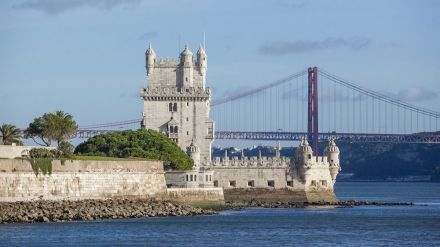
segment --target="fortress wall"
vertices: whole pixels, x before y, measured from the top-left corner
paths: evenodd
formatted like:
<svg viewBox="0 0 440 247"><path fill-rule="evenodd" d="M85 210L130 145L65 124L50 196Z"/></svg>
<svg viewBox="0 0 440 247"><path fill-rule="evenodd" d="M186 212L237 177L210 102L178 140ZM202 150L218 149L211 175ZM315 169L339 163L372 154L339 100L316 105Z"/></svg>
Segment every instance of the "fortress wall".
<svg viewBox="0 0 440 247"><path fill-rule="evenodd" d="M287 185L286 173L287 171L286 167L271 167L249 168L237 167L235 168L231 167L225 168L217 167L213 167L214 173L214 184L217 180L218 187L229 188L249 188L248 183L249 181L253 181L254 183L253 187L258 188L269 188L268 181L271 180L275 183L273 188L285 188ZM235 181L235 187L230 185L230 181Z"/></svg>
<svg viewBox="0 0 440 247"><path fill-rule="evenodd" d="M288 188L277 189L261 188L235 188L233 189L224 189L224 195L225 201L240 202L244 202L248 203L252 201L263 202L261 203L282 202L286 203L290 202L319 202L323 201L328 202L337 202L338 200L335 195L333 191L312 191L296 190Z"/></svg>
<svg viewBox="0 0 440 247"><path fill-rule="evenodd" d="M224 196L222 188L167 188L167 196L169 200L179 203L183 203L202 207L206 206L207 207L219 207L224 206Z"/></svg>
<svg viewBox="0 0 440 247"><path fill-rule="evenodd" d="M51 175L35 174L29 162L25 160L4 159L0 159L0 201L25 201L38 199L53 200L71 200L94 199L104 199L118 197L125 197L130 198L135 197L144 198L153 197L157 198L166 194L166 186L162 162L158 161L85 161L75 160L71 161L67 160L63 166L60 161L52 161L52 171Z"/></svg>

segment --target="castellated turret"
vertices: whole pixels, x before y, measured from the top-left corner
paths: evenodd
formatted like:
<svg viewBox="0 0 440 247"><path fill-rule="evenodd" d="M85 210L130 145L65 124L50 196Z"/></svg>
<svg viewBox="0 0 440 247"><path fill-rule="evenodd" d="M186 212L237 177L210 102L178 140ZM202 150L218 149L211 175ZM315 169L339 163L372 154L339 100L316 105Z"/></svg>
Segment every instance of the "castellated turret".
<svg viewBox="0 0 440 247"><path fill-rule="evenodd" d="M184 50L181 52L180 57L181 69L182 67L181 74L181 80L180 85L186 87L192 87L194 86L193 79L193 53L189 50L188 45L186 45Z"/></svg>
<svg viewBox="0 0 440 247"><path fill-rule="evenodd" d="M145 53L146 57L146 64L147 76L151 74L154 68L154 64L156 59L156 55L153 49L152 48L151 43L150 43L148 48Z"/></svg>
<svg viewBox="0 0 440 247"><path fill-rule="evenodd" d="M331 137L324 151L324 155L327 156L327 157L329 164L330 173L333 181L335 181L337 175L340 170L339 157L340 152L338 147L337 146L333 137Z"/></svg>
<svg viewBox="0 0 440 247"><path fill-rule="evenodd" d="M195 145L193 141L192 141L190 145L190 146L187 147L187 154L191 157L194 162L193 170L197 170L200 166L200 152L199 148Z"/></svg>
<svg viewBox="0 0 440 247"><path fill-rule="evenodd" d="M207 68L207 56L203 47L200 44L199 49L197 52L197 66L198 64L200 74L203 76L203 81L205 81L205 79Z"/></svg>
<svg viewBox="0 0 440 247"><path fill-rule="evenodd" d="M312 148L309 144L306 138L303 137L301 140L299 145L297 149L296 150L295 155L296 161L303 164L304 166L308 161L312 160L312 156L313 152Z"/></svg>

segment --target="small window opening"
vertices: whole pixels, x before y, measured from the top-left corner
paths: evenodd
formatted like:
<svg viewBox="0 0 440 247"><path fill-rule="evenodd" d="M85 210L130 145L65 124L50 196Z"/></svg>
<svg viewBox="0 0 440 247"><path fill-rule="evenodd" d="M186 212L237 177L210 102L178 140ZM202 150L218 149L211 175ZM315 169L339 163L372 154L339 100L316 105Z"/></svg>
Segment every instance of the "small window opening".
<svg viewBox="0 0 440 247"><path fill-rule="evenodd" d="M275 187L275 184L274 180L269 180L267 181L268 187Z"/></svg>
<svg viewBox="0 0 440 247"><path fill-rule="evenodd" d="M293 187L293 181L287 181L287 186L289 187Z"/></svg>
<svg viewBox="0 0 440 247"><path fill-rule="evenodd" d="M308 154L308 159L311 159L311 154Z"/></svg>
<svg viewBox="0 0 440 247"><path fill-rule="evenodd" d="M218 181L216 180L215 179L213 185L214 183L214 187L218 187Z"/></svg>
<svg viewBox="0 0 440 247"><path fill-rule="evenodd" d="M248 187L254 187L255 185L254 180L249 180L248 183Z"/></svg>
<svg viewBox="0 0 440 247"><path fill-rule="evenodd" d="M229 186L232 187L236 187L236 181L235 180L231 180L230 182L229 180Z"/></svg>

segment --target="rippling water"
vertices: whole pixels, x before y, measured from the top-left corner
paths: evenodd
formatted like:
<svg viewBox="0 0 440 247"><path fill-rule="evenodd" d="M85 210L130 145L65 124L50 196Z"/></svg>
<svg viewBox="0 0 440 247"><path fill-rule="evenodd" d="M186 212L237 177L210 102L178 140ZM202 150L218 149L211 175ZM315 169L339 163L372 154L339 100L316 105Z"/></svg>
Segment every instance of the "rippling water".
<svg viewBox="0 0 440 247"><path fill-rule="evenodd" d="M432 183L347 183L339 182L336 187L337 196L343 200L349 199L364 200L417 202L416 206L365 206L350 208L300 209L266 209L254 208L241 211L226 211L214 216L176 217L134 219L60 223L0 225L0 246L96 246L183 246L260 246L264 245L283 246L303 245L312 246L344 245L357 246L440 246L440 184Z"/></svg>

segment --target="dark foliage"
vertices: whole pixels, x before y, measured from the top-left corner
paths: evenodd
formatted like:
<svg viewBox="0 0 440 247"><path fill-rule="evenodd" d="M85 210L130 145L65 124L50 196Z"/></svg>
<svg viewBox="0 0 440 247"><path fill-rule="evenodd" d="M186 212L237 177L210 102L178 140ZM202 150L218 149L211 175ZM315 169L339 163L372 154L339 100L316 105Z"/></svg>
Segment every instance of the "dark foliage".
<svg viewBox="0 0 440 247"><path fill-rule="evenodd" d="M93 137L78 145L75 150L75 154L79 155L98 156L103 156L123 158L136 157L142 158L162 160L166 169L188 170L192 168L193 162L189 156L179 148L179 146L163 134L152 130L138 130L136 131L130 130L124 131L117 131Z"/></svg>

